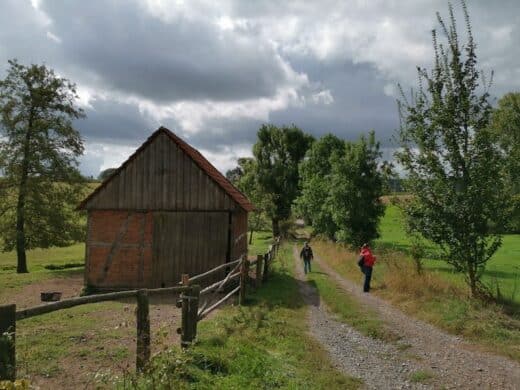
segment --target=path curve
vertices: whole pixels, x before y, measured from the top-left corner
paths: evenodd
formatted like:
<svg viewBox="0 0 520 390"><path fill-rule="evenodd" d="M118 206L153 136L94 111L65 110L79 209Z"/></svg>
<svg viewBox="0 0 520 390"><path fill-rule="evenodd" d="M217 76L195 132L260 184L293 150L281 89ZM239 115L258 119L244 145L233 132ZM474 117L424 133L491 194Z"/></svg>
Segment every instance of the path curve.
<svg viewBox="0 0 520 390"><path fill-rule="evenodd" d="M396 343L387 343L364 336L347 325L335 321L321 305L312 305L312 302L319 302L318 293L307 283L301 283L301 289L306 301L310 303L309 317L311 332L328 350L333 359L344 372L363 379L367 388L379 389L412 388L483 389L520 389L520 364L503 357L474 350L459 337L448 334L429 324L410 317L383 300L372 295L363 293L360 286L342 277L315 254L315 260L323 271L340 287L352 296L376 311L382 320L402 337L398 344L409 346L406 350L399 349ZM419 371L433 372L434 377L425 384L410 383L410 374ZM302 281L306 279L303 273L301 262L297 261L297 276ZM294 257L298 259L297 247L294 247Z"/></svg>

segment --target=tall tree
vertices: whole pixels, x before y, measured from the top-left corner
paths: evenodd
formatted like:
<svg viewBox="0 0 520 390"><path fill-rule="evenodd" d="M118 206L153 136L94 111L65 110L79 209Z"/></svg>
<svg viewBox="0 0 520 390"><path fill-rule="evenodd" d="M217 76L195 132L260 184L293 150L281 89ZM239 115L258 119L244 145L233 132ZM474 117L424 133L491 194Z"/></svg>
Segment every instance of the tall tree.
<svg viewBox="0 0 520 390"><path fill-rule="evenodd" d="M474 42L466 4L462 4L466 27L467 43L460 45L452 6L449 4L449 25L436 13L442 33L447 39L447 46L438 43L437 32L433 30L434 66L430 73L425 69L419 68L419 87L409 103L403 93L399 104L402 123L399 134L401 149L395 156L408 173L410 189L414 196L404 210L410 225L413 229L440 246L448 263L458 270L464 272L473 296L477 296L483 289L480 280L486 264L501 244L501 237L493 233L490 228L492 221L499 226L504 223L510 197L503 172L504 158L497 148L489 131L492 108L488 101L489 83L479 84L481 74L477 68L476 46Z"/></svg>
<svg viewBox="0 0 520 390"><path fill-rule="evenodd" d="M6 77L0 81L0 128L2 137L0 141L0 168L4 173L4 200L0 206L1 224L0 229L3 235L3 250L17 249L17 272L22 273L27 272L26 249L38 247L60 246L67 245L81 237L82 231L77 223L79 219L74 210L81 192L81 187L74 185L81 182L82 178L77 169L77 157L83 153L83 143L78 131L73 128L72 120L84 117L83 111L75 106L76 92L75 85L63 78L58 77L52 70L43 65L25 66L11 59Z"/></svg>
<svg viewBox="0 0 520 390"><path fill-rule="evenodd" d="M279 221L286 219L290 216L292 203L299 194L299 177L298 166L313 141L313 137L305 133L295 126L285 127L280 128L273 125L262 125L257 134L258 140L254 146L253 151L257 164L257 172L260 189L272 202L274 206L267 212L272 221L273 235L277 236L280 232Z"/></svg>
<svg viewBox="0 0 520 390"><path fill-rule="evenodd" d="M370 131L368 139L364 136L356 143L345 143L345 151L344 155L336 154L331 160L331 174L329 180L329 198L328 202L333 220L338 227L335 235L338 240L345 242L355 247L359 247L364 243L370 242L379 236L378 231L378 224L384 213L384 206L380 199L383 193L383 181L382 174L378 168L378 161L381 156L379 143L375 139L375 133Z"/></svg>
<svg viewBox="0 0 520 390"><path fill-rule="evenodd" d="M345 152L345 142L332 134L327 134L314 143L307 152L305 158L300 165L300 179L302 191L300 196L296 199L295 204L299 213L309 222L312 224L314 232L323 234L332 239L335 238L335 234L339 229L332 217L332 208L327 200L329 195L330 187L331 159L333 156L342 157Z"/></svg>
<svg viewBox="0 0 520 390"><path fill-rule="evenodd" d="M514 188L515 193L520 193L520 92L515 92L504 95L498 102L498 107L493 111L491 129L497 137L498 141L506 156L507 164L507 170Z"/></svg>

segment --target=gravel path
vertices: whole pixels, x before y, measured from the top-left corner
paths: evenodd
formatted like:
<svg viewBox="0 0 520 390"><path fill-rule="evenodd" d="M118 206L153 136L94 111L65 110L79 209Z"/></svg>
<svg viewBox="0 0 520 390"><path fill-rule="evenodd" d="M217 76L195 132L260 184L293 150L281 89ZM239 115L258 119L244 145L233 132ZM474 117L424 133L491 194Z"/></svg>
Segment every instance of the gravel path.
<svg viewBox="0 0 520 390"><path fill-rule="evenodd" d="M401 337L398 343L388 343L365 336L348 325L335 320L320 301L317 291L305 282L301 261L297 261L297 276L300 281L300 288L306 302L309 306L309 323L311 332L326 348L339 369L348 374L362 379L367 389L427 389L431 388L460 389L520 389L520 365L506 358L473 350L461 338L447 334L432 326L408 316L384 301L372 295L362 293L361 287L341 277L315 254L315 260L323 271L343 289L376 311L384 322L392 329L396 329ZM433 374L432 378L421 383L411 382L412 373L427 372ZM294 246L294 256L298 260L298 251Z"/></svg>

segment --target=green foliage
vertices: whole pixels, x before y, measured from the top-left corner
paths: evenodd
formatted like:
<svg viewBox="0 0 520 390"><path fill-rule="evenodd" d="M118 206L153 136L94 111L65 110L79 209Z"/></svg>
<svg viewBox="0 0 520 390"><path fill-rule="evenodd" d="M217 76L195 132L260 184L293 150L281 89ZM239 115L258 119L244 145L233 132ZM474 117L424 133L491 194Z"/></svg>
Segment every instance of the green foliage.
<svg viewBox="0 0 520 390"><path fill-rule="evenodd" d="M107 168L99 173L98 178L100 181L104 181L105 180L113 174L117 169L118 168Z"/></svg>
<svg viewBox="0 0 520 390"><path fill-rule="evenodd" d="M258 140L252 149L256 162L257 181L261 192L272 202L272 206L267 211L273 225L273 233L276 237L279 233L279 221L286 219L290 216L292 203L299 194L299 173L298 166L313 141L313 137L305 133L295 126L279 128L273 125L262 125L257 134Z"/></svg>
<svg viewBox="0 0 520 390"><path fill-rule="evenodd" d="M378 169L377 161L380 156L379 143L375 141L375 133L371 131L367 140L363 135L358 143L346 143L346 150L343 156L336 154L331 158L331 173L329 183L329 202L332 219L338 227L336 238L357 248L366 242L370 242L378 237L378 223L384 213L384 206L381 202L380 198L382 194L382 176Z"/></svg>
<svg viewBox="0 0 520 390"><path fill-rule="evenodd" d="M514 188L515 193L520 193L520 92L515 92L504 95L498 102L498 106L493 112L491 126L492 131L496 136L500 145L504 152L507 160L507 170Z"/></svg>
<svg viewBox="0 0 520 390"><path fill-rule="evenodd" d="M250 229L250 244L253 237L253 232L268 228L268 218L267 211L273 207L269 195L262 193L258 178L257 164L255 158L238 158L238 166L234 169L227 172L226 175L238 189L244 193L255 206L255 210L248 215L248 225Z"/></svg>
<svg viewBox="0 0 520 390"><path fill-rule="evenodd" d="M83 111L75 106L76 93L75 85L65 79L57 77L54 72L43 65L24 66L12 59L5 79L0 80L0 127L2 138L0 142L0 170L5 174L0 189L0 229L2 233L3 249L8 251L16 247L18 258L17 272L27 272L25 250L32 248L46 248L52 246L66 246L82 238L83 231L74 210L78 202L83 195L82 178L77 168L78 164L77 157L83 153L83 142L78 132L72 127L72 120L84 117Z"/></svg>
<svg viewBox="0 0 520 390"><path fill-rule="evenodd" d="M448 27L438 13L438 18L443 34L448 40L447 48L437 42L437 33L433 31L434 67L430 74L426 69L419 68L419 88L409 103L403 94L399 106L402 123L399 135L401 150L395 156L408 173L410 189L414 197L404 205L408 223L413 229L442 248L446 261L459 271L464 272L473 295L478 295L482 290L480 278L488 261L501 244L501 237L491 232L491 221L497 226L503 226L509 209L509 193L504 172L504 158L494 143L489 128L492 109L489 103L488 84L484 83L484 89L479 85L480 73L478 69L474 43L466 7L463 3L468 40L461 48L459 43L453 9L449 5L450 23Z"/></svg>
<svg viewBox="0 0 520 390"><path fill-rule="evenodd" d="M337 225L333 220L331 213L331 206L327 201L330 187L331 157L336 155L339 157L343 156L345 152L345 146L344 141L331 134L327 134L314 143L308 151L300 166L301 195L296 199L295 204L298 214L305 218L313 227L315 232L323 234L330 238L334 238L336 233L339 229Z"/></svg>
<svg viewBox="0 0 520 390"><path fill-rule="evenodd" d="M130 380L133 388L146 389L273 389L277 388L290 389L310 388L315 389L355 389L361 386L361 381L343 375L333 367L325 351L308 333L306 317L307 309L299 292L298 284L293 275L294 261L290 247L283 246L275 262L268 283L249 297L247 307L230 306L222 308L215 317L199 323L198 340L196 344L184 351L174 348L154 356L148 371L139 376L129 375L125 380L126 385Z"/></svg>

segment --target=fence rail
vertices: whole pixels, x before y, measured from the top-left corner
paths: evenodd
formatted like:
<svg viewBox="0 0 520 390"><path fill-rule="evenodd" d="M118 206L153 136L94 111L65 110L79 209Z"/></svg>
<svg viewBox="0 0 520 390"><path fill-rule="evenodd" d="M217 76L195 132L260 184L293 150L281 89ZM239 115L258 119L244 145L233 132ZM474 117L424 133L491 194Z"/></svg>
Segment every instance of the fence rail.
<svg viewBox="0 0 520 390"><path fill-rule="evenodd" d="M192 343L197 334L197 323L236 294L239 296L239 304L245 304L246 291L250 278L250 268L255 265L255 287L258 288L268 277L270 265L276 256L281 238L277 238L266 254L256 256L255 260L249 261L245 255L234 261L220 265L199 275L191 276L184 274L180 286L152 289L142 289L101 294L67 299L57 302L33 307L16 311L16 304L0 305L0 380L14 380L16 376L16 355L15 350L16 322L22 320L36 316L81 305L127 298L136 298L137 305L136 316L136 371L142 371L150 359L150 341L149 296L161 294L181 294L176 306L181 309L181 326L177 331L181 337L181 347L186 348ZM202 289L199 284L194 284L223 269L230 269L224 279ZM216 302L210 304L211 298L215 298L217 293L221 293L229 282L238 278L240 283ZM205 301L199 306L201 296L205 296Z"/></svg>

